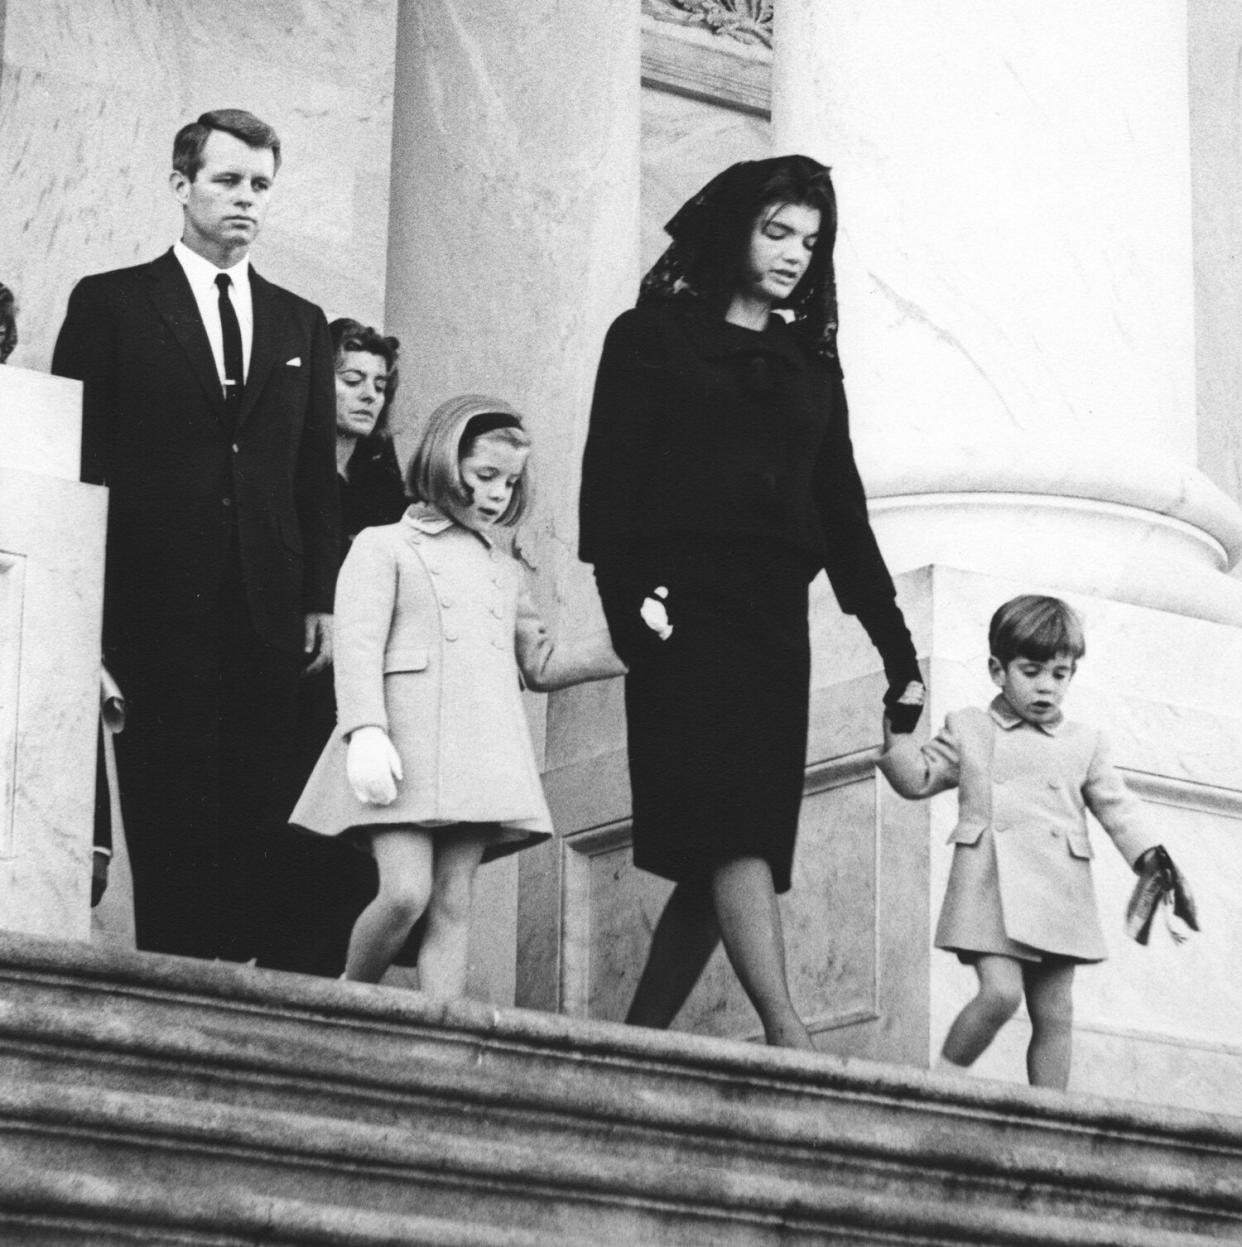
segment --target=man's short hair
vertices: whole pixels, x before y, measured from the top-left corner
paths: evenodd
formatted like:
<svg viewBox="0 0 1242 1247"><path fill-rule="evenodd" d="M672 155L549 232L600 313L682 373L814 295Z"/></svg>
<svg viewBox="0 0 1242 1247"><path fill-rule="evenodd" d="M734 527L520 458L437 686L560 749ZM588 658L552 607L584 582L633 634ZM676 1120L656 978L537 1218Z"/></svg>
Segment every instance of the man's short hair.
<svg viewBox="0 0 1242 1247"><path fill-rule="evenodd" d="M281 149L279 137L272 127L247 111L238 109L221 109L205 112L195 121L184 126L179 130L174 140L172 167L192 182L203 163L203 151L212 131L220 131L229 134L256 149L269 149L273 152L275 170L279 169L281 161Z"/></svg>
<svg viewBox="0 0 1242 1247"><path fill-rule="evenodd" d="M1003 604L992 617L989 630L989 653L1004 666L1019 657L1041 662L1065 655L1077 660L1085 654L1085 638L1081 620L1075 611L1061 599L1040 595L1020 595Z"/></svg>

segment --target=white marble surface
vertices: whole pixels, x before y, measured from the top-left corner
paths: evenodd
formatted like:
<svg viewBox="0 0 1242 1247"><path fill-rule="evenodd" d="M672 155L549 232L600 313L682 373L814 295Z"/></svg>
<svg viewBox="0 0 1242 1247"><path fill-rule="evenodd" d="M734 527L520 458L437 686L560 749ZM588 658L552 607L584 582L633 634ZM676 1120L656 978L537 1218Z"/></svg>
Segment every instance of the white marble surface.
<svg viewBox="0 0 1242 1247"><path fill-rule="evenodd" d="M179 236L181 215L166 185L173 137L180 126L209 108L246 107L277 127L286 159L253 261L264 275L333 311L377 323L383 316L396 0L316 0L308 5L291 0L244 6L221 0L169 4L132 0L109 4L51 0L10 0L5 7L0 95L0 167L5 168L5 194L0 197L0 236L9 243L0 277L19 296L21 341L10 363L47 369L70 288L80 276L153 258Z"/></svg>
<svg viewBox="0 0 1242 1247"><path fill-rule="evenodd" d="M99 699L99 653L106 490L52 477L2 468L0 478L0 607L5 642L0 647L0 883L0 923L7 929L56 938L86 940L90 928L89 899L94 799L94 761Z"/></svg>
<svg viewBox="0 0 1242 1247"><path fill-rule="evenodd" d="M1242 114L1238 110L1239 66L1242 62L1242 7L1233 0L1191 0L1187 7L1189 30L1190 127L1193 206L1199 464L1203 471L1237 502L1242 503L1242 357L1238 349L1239 327L1242 323L1242 160Z"/></svg>
<svg viewBox="0 0 1242 1247"><path fill-rule="evenodd" d="M81 382L11 366L0 367L0 467L54 476L73 481L79 479L81 435Z"/></svg>
<svg viewBox="0 0 1242 1247"><path fill-rule="evenodd" d="M842 344L857 409L870 417L866 434L976 443L1015 429L1043 438L1048 455L1068 454L1084 432L1114 441L1122 458L1128 446L1153 447L1182 463L1195 463L1193 306L1185 10L1164 0L1053 0L1035 7L1018 0L901 0L880 6L861 0L792 0L778 10L773 75L773 119L778 147L805 150L833 165L842 216L837 261L842 308Z"/></svg>
<svg viewBox="0 0 1242 1247"><path fill-rule="evenodd" d="M1242 594L1223 572L1242 558L1242 516L1235 502L1198 472L1186 9L1157 0L952 3L789 0L777 12L772 124L778 149L802 149L833 166L842 219L836 254L842 318L841 342L859 462L873 498L882 542L899 568L945 562L1003 575L1006 562L1080 590L1220 621L1242 622Z"/></svg>

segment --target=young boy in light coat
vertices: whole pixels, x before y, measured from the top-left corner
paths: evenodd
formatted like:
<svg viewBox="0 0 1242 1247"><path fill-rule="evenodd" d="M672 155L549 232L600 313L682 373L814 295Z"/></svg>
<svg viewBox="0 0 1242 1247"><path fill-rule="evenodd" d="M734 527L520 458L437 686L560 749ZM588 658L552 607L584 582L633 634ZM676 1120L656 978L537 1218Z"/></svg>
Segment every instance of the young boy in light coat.
<svg viewBox="0 0 1242 1247"><path fill-rule="evenodd" d="M971 1066L1015 1011L1024 992L1033 1028L1026 1063L1031 1084L1065 1089L1070 1072L1073 974L1077 964L1101 961L1107 956L1095 900L1085 811L1092 812L1133 869L1157 843L1141 806L1110 762L1106 742L1099 730L1063 718L1060 704L1086 648L1081 623L1071 607L1055 598L1025 594L1004 604L991 620L989 671L1000 692L987 709L969 708L949 714L942 732L920 748L911 736L894 734L886 720L886 750L878 766L898 793L917 800L956 787L959 791L959 819L950 837L955 852L934 942L976 968L980 990L950 1027L937 1069Z"/></svg>

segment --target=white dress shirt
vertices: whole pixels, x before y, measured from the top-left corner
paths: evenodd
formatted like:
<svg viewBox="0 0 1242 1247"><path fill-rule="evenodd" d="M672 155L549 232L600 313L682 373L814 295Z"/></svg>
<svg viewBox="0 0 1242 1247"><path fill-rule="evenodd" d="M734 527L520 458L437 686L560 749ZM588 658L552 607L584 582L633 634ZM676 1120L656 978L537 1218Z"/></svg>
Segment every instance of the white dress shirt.
<svg viewBox="0 0 1242 1247"><path fill-rule="evenodd" d="M219 272L226 272L231 279L229 295L238 320L242 343L244 375L248 376L253 342L253 311L248 259L244 259L229 269L219 269L178 240L172 248L187 277L209 340L223 391L225 376L223 337L219 311L219 290L215 283Z"/></svg>

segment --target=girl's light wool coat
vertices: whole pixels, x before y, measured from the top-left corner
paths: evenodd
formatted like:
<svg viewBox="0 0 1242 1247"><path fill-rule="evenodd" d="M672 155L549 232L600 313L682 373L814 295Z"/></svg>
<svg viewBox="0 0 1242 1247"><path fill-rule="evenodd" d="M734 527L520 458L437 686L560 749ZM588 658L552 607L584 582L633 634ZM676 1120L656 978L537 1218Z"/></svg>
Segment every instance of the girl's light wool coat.
<svg viewBox="0 0 1242 1247"><path fill-rule="evenodd" d="M502 825L501 839L544 838L551 828L520 690L546 691L626 672L602 632L572 645L554 645L533 606L520 563L481 535L454 522L431 506L416 503L397 524L363 530L354 541L337 584L335 653L338 723L290 819L323 834L336 834L359 825L494 822ZM359 803L346 781L346 740L352 731L367 724L385 728L400 755L404 772L395 802L385 807Z"/></svg>
<svg viewBox="0 0 1242 1247"><path fill-rule="evenodd" d="M959 790L959 819L948 841L956 847L935 939L936 947L958 950L1001 951L988 945L998 915L1006 937L1030 949L1091 962L1107 957L1090 870L1092 851L1084 812L1090 809L1130 865L1158 840L1149 830L1143 808L1109 761L1106 743L1098 730L1066 720L1044 727L1026 723L998 696L988 710L969 708L948 715L944 729L920 749L910 735L897 736L878 766L898 793L911 799L924 798L957 786Z"/></svg>

